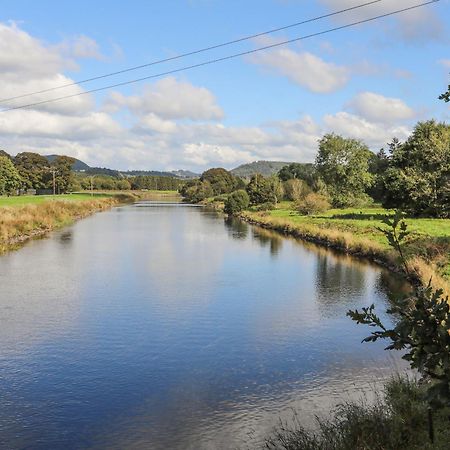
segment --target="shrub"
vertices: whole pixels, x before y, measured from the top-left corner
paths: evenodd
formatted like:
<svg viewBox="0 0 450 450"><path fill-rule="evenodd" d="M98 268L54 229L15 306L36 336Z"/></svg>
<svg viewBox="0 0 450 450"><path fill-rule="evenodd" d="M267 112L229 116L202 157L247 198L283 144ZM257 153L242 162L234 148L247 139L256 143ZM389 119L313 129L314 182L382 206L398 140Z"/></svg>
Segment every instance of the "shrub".
<svg viewBox="0 0 450 450"><path fill-rule="evenodd" d="M286 199L294 201L299 201L305 197L311 192L311 188L307 185L305 181L297 179L291 179L283 183Z"/></svg>
<svg viewBox="0 0 450 450"><path fill-rule="evenodd" d="M297 202L296 208L299 213L303 215L309 215L316 214L324 212L330 208L330 204L325 196L321 194L315 193L309 193L304 199Z"/></svg>
<svg viewBox="0 0 450 450"><path fill-rule="evenodd" d="M250 200L248 195L246 191L242 190L238 190L229 195L225 202L225 206L224 211L229 215L235 215L248 207Z"/></svg>
<svg viewBox="0 0 450 450"><path fill-rule="evenodd" d="M257 205L255 209L258 211L270 211L274 209L275 209L275 204L271 202L267 202Z"/></svg>

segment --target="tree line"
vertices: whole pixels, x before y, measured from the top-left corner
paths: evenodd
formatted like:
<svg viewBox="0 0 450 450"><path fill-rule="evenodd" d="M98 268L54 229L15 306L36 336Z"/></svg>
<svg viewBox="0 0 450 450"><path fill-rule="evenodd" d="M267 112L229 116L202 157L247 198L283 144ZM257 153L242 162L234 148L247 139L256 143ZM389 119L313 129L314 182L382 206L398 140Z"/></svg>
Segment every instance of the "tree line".
<svg viewBox="0 0 450 450"><path fill-rule="evenodd" d="M86 172L73 172L72 169L75 159L67 156L58 156L51 162L43 156L32 152L22 152L13 157L4 151L0 149L0 195L14 195L36 190L44 190L60 194L85 190L178 190L186 181L174 177L162 176L123 176L118 172L114 175L110 175L106 172L93 174Z"/></svg>
<svg viewBox="0 0 450 450"><path fill-rule="evenodd" d="M212 168L203 173L199 179L189 181L179 190L187 201L196 203L211 197L224 201L227 214L235 214L250 206L260 210L271 209L281 200L293 200L300 214L315 214L331 208L362 207L374 202L381 203L383 207L401 209L413 216L450 218L450 125L432 120L417 123L411 135L403 143L396 139L374 154L363 141L343 137L334 133L325 134L318 143L318 151L314 164L291 163L283 167L276 176L266 177L256 173L247 182L222 168Z"/></svg>

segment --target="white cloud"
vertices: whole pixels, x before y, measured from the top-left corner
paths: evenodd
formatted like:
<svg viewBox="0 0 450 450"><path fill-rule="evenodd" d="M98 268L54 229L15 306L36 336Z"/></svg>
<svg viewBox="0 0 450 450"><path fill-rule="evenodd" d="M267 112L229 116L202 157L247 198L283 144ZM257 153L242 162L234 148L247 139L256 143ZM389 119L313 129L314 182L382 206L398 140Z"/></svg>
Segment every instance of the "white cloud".
<svg viewBox="0 0 450 450"><path fill-rule="evenodd" d="M72 37L65 40L61 43L56 46L56 49L62 52L66 57L72 57L76 59L94 59L101 60L105 59L101 52L97 42L93 39L87 36L83 35Z"/></svg>
<svg viewBox="0 0 450 450"><path fill-rule="evenodd" d="M308 52L298 52L284 48L268 51L254 55L249 59L251 62L271 68L285 76L295 83L300 85L316 93L328 93L333 92L343 87L349 81L349 70L345 67L328 62Z"/></svg>
<svg viewBox="0 0 450 450"><path fill-rule="evenodd" d="M388 32L386 35L409 42L413 42L445 39L445 25L442 20L438 17L436 5L430 5L407 11L394 16L392 21L388 27ZM335 20L341 23L349 23L373 17L416 5L420 3L415 0L385 0L380 2L360 8L344 14L336 16ZM332 11L339 10L355 6L361 3L354 0L321 0L319 1ZM373 24L381 23L387 27L387 19L381 19Z"/></svg>
<svg viewBox="0 0 450 450"><path fill-rule="evenodd" d="M450 59L441 59L437 62L441 65L446 68L450 68Z"/></svg>
<svg viewBox="0 0 450 450"><path fill-rule="evenodd" d="M355 96L349 103L350 109L364 118L375 122L388 123L410 119L415 115L414 111L404 103L401 99L385 97L385 96L371 92L362 92Z"/></svg>
<svg viewBox="0 0 450 450"><path fill-rule="evenodd" d="M26 93L34 92L72 83L71 79L62 74L63 70L69 67L73 68L73 61L64 57L57 47L47 45L22 30L14 23L8 25L0 23L0 100L17 96ZM74 115L85 113L93 108L93 101L91 95L84 95L67 99L62 102L50 103L34 107L34 109L61 114ZM68 88L48 93L43 93L6 102L0 102L3 108L31 103L35 103L52 98L82 92L82 88L78 86L72 86Z"/></svg>
<svg viewBox="0 0 450 450"><path fill-rule="evenodd" d="M223 118L223 111L217 104L214 96L208 89L201 87L197 87L187 82L179 81L173 77L168 77L162 79L151 85L146 86L142 94L127 97L120 93L114 92L111 96L107 106L114 108L128 107L135 114L142 115L153 113L165 119L215 120Z"/></svg>
<svg viewBox="0 0 450 450"><path fill-rule="evenodd" d="M326 115L323 120L323 132L334 132L343 136L364 141L373 151L383 147L395 137L403 140L407 138L411 132L408 127L394 124L390 126L374 123L362 117L344 112L339 112L332 115Z"/></svg>
<svg viewBox="0 0 450 450"><path fill-rule="evenodd" d="M67 140L87 140L107 134L116 135L121 127L107 114L100 112L91 112L81 117L79 116L67 117L62 115L54 114L42 111L25 111L18 110L5 113L0 113L0 135L26 136L29 137L42 137L42 136L59 138L63 137Z"/></svg>

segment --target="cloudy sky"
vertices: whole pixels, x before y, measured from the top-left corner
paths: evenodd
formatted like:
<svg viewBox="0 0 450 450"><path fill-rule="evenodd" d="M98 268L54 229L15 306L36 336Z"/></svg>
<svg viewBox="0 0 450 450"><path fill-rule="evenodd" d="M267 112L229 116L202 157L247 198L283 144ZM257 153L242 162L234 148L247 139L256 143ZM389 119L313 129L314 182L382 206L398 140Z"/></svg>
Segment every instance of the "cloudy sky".
<svg viewBox="0 0 450 450"><path fill-rule="evenodd" d="M263 159L306 162L314 160L318 138L330 131L365 141L376 152L394 137L404 139L417 121L432 118L449 121L450 107L437 99L450 81L450 0L441 1L403 14L230 60L117 88L27 108L0 112L0 147L12 154L22 151L65 154L79 158L91 165L123 169L188 169L199 171L212 166L234 167L242 163ZM363 3L369 0L178 0L112 2L107 0L69 2L12 0L3 0L0 12L0 96L2 109L41 101L169 71L322 31L420 3L421 0L384 0L351 12L218 49L112 77L5 102L3 99L59 86L161 59L290 24Z"/></svg>

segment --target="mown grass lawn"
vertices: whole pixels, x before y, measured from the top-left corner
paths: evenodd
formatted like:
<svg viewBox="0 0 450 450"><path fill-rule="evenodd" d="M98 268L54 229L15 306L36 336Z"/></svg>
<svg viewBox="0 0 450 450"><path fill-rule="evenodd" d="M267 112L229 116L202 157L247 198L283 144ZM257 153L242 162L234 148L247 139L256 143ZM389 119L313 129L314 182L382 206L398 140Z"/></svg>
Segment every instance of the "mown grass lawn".
<svg viewBox="0 0 450 450"><path fill-rule="evenodd" d="M294 209L292 202L281 202L276 209L270 212L273 217L285 218L295 223L308 223L315 224L322 227L329 227L351 232L373 238L381 243L386 244L386 240L383 234L376 227L383 227L382 219L387 214L394 213L379 206L364 208L331 209L324 213L310 216L301 216ZM406 218L406 222L410 231L414 237L425 236L440 238L450 238L450 219L410 218Z"/></svg>

